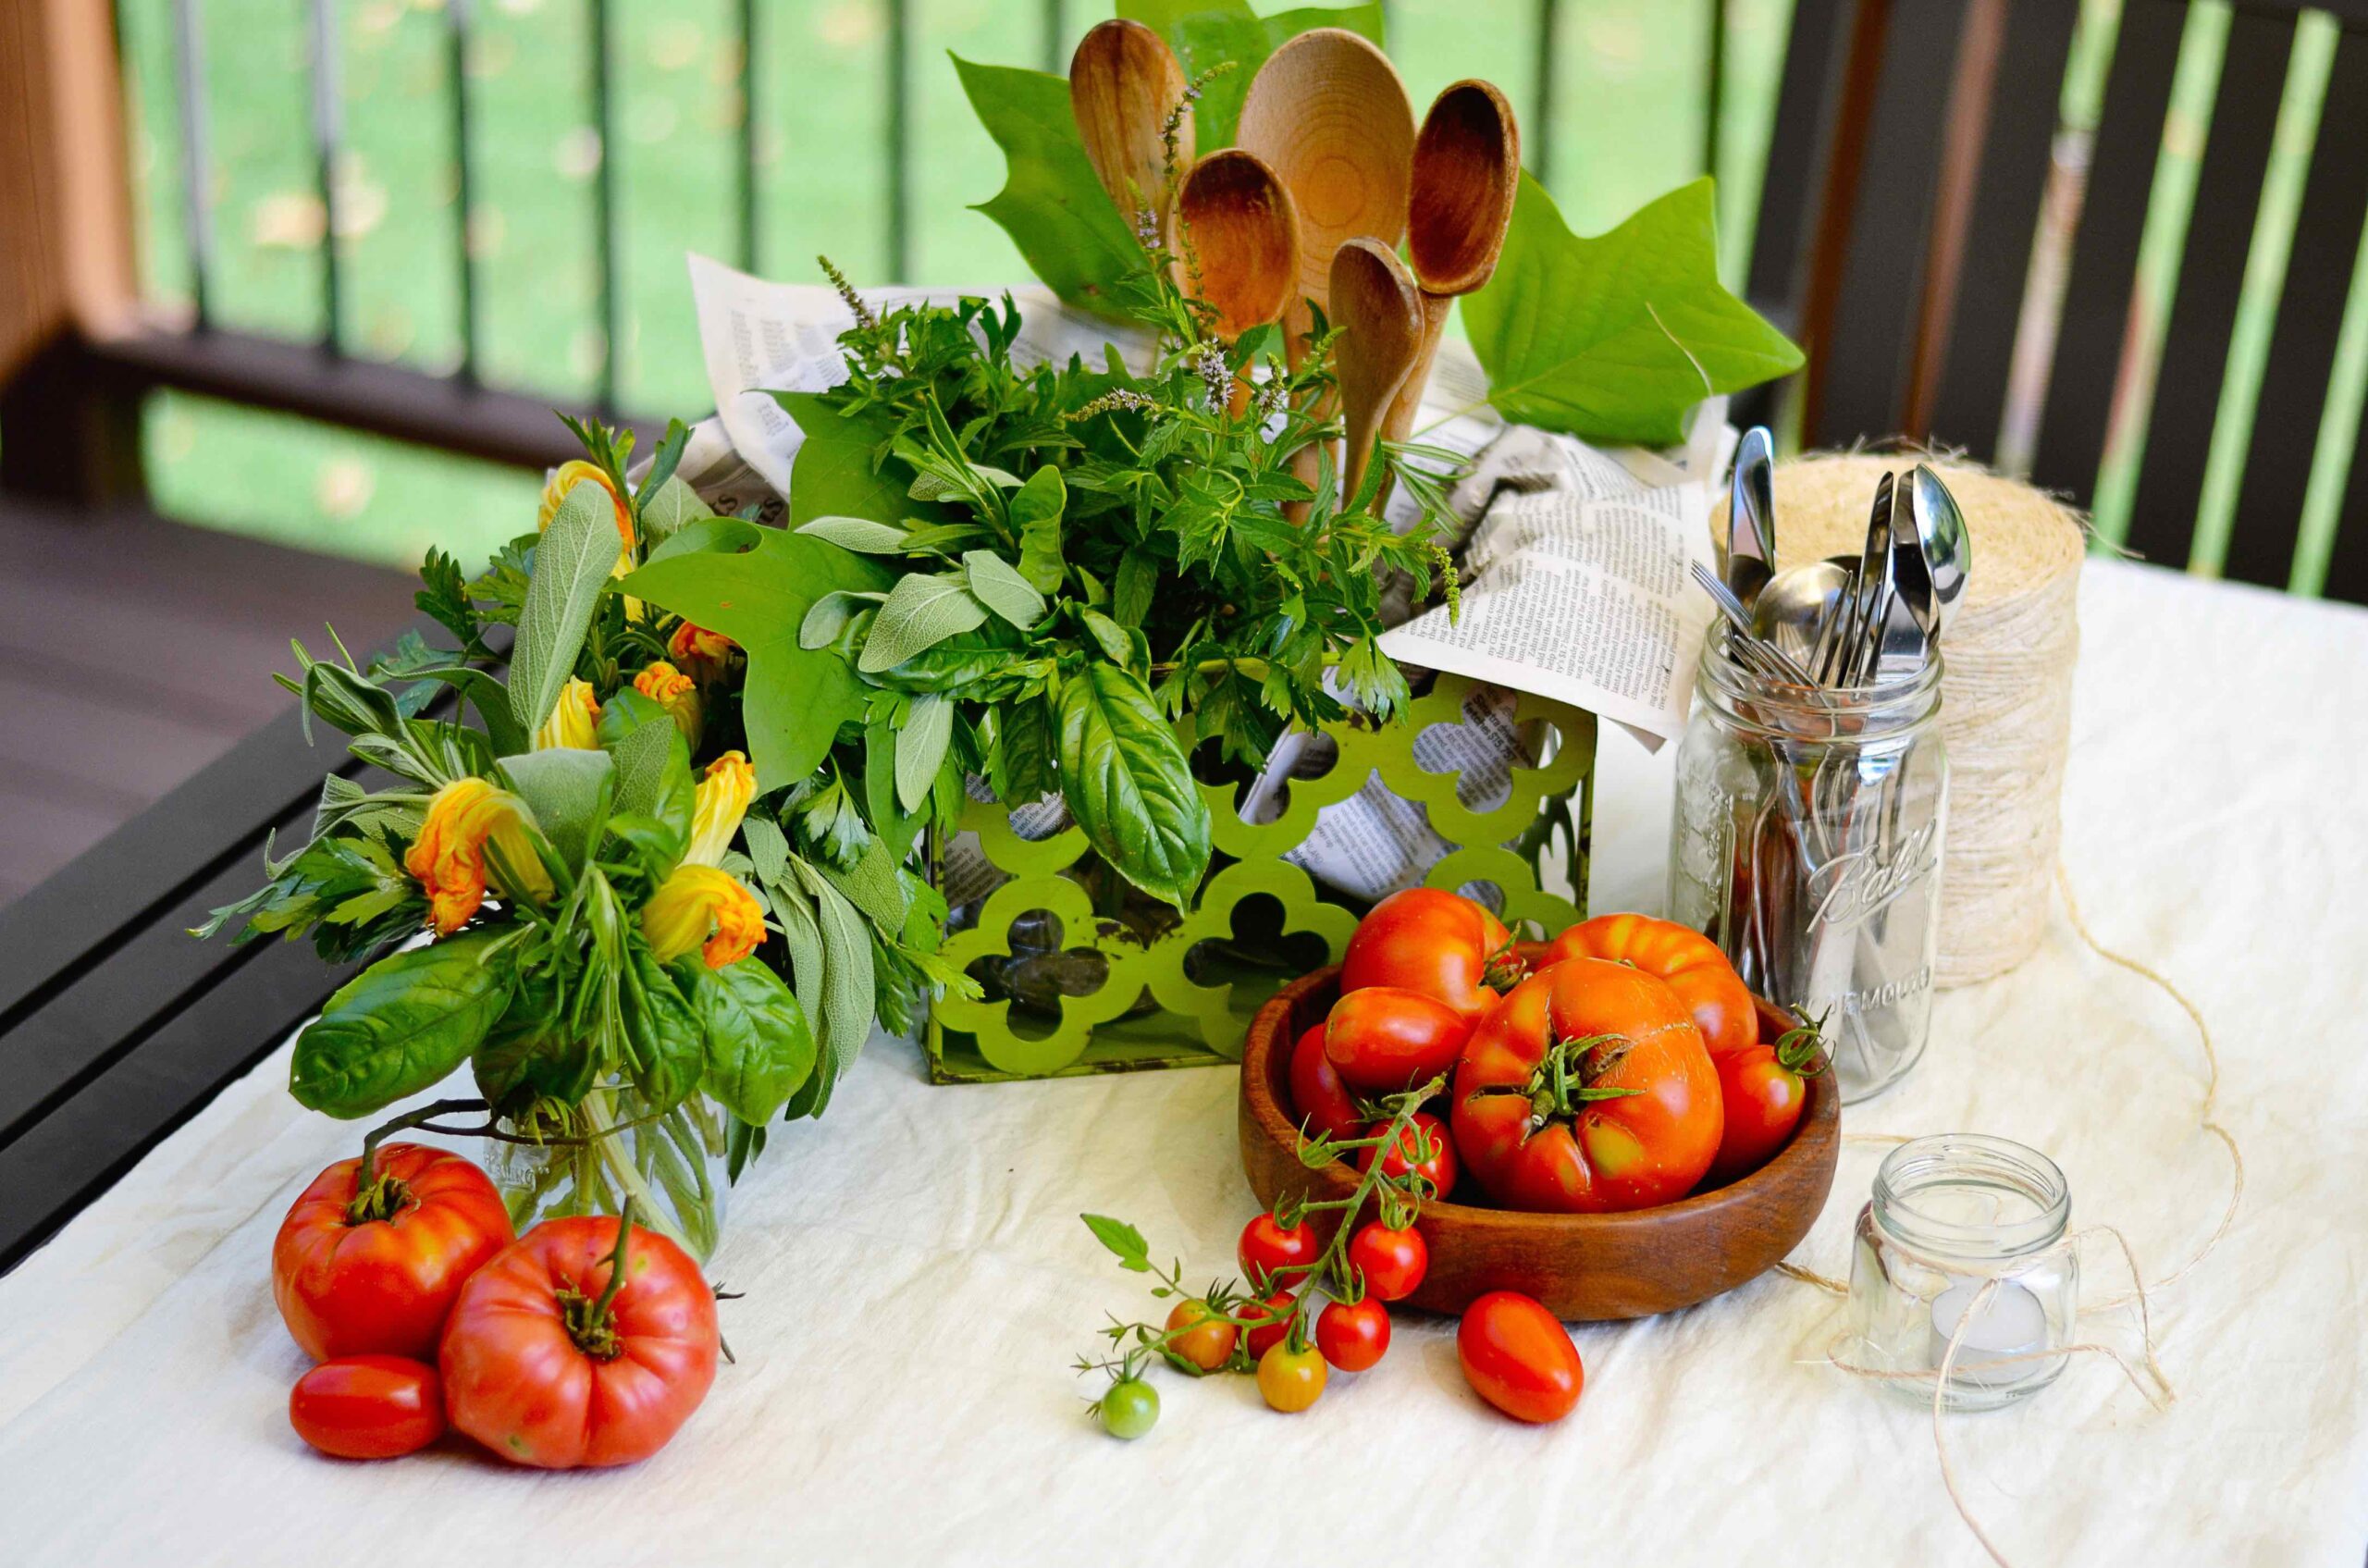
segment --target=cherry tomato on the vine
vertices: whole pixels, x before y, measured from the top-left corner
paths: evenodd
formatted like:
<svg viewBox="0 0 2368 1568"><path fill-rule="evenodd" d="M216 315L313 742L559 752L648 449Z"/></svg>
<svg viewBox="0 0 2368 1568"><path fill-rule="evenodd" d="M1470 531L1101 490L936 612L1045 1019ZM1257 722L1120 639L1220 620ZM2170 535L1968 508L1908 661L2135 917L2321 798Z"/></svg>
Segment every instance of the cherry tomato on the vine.
<svg viewBox="0 0 2368 1568"><path fill-rule="evenodd" d="M1263 1290L1276 1282L1295 1286L1304 1279L1306 1270L1317 1262L1323 1246L1313 1228L1304 1222L1286 1228L1271 1212L1255 1216L1243 1229L1238 1246L1238 1258L1243 1272L1253 1287ZM1288 1269L1299 1272L1282 1275L1277 1281L1276 1271Z"/></svg>
<svg viewBox="0 0 2368 1568"><path fill-rule="evenodd" d="M1453 1139L1447 1125L1429 1112L1415 1112L1383 1161L1384 1175L1399 1178L1412 1172L1428 1179L1436 1198L1446 1198L1452 1192L1461 1168ZM1362 1172L1371 1167L1375 1150L1372 1146L1359 1151L1358 1168ZM1387 1134L1389 1123L1376 1122L1365 1130L1364 1137L1377 1138ZM1416 1158L1424 1153L1424 1139L1428 1142L1427 1158Z"/></svg>
<svg viewBox="0 0 2368 1568"><path fill-rule="evenodd" d="M1326 1305L1318 1315L1315 1331L1316 1343L1324 1360L1339 1370L1352 1373L1365 1371L1382 1360L1390 1341L1390 1320L1381 1302L1369 1297L1354 1303L1335 1301Z"/></svg>
<svg viewBox="0 0 2368 1568"><path fill-rule="evenodd" d="M1287 1341L1272 1346L1260 1359L1256 1374L1256 1384L1266 1403L1276 1411L1292 1414L1311 1407L1323 1394L1328 1376L1324 1356L1314 1347L1294 1350Z"/></svg>
<svg viewBox="0 0 2368 1568"><path fill-rule="evenodd" d="M1343 1083L1351 1091L1368 1094L1388 1094L1408 1090L1450 1069L1473 1030L1473 1019L1436 998L1407 989L1376 986L1344 994L1334 1005L1325 1024L1325 1054Z"/></svg>
<svg viewBox="0 0 2368 1568"><path fill-rule="evenodd" d="M307 1371L290 1391L290 1419L298 1435L318 1451L337 1457L365 1460L388 1458L416 1451L441 1437L447 1425L442 1388L436 1368L413 1359L383 1354L363 1354L327 1361Z"/></svg>
<svg viewBox="0 0 2368 1568"><path fill-rule="evenodd" d="M1362 1277L1368 1296L1385 1302L1400 1301L1419 1288L1427 1271L1427 1246L1420 1233L1412 1228L1393 1229L1377 1221L1365 1224L1351 1237L1347 1254L1350 1266Z"/></svg>
<svg viewBox="0 0 2368 1568"><path fill-rule="evenodd" d="M1469 1384L1486 1401L1516 1420L1540 1424L1560 1420L1576 1404L1582 1391L1585 1371L1578 1352L1564 1327L1538 1301L1513 1291L1498 1290L1481 1295L1464 1311L1456 1338L1459 1360Z"/></svg>
<svg viewBox="0 0 2368 1568"><path fill-rule="evenodd" d="M1185 1330L1166 1341L1166 1350L1205 1373L1219 1370L1231 1357L1239 1332L1235 1326L1223 1320L1203 1300L1190 1299L1178 1303L1167 1318L1168 1330Z"/></svg>
<svg viewBox="0 0 2368 1568"><path fill-rule="evenodd" d="M1262 1300L1243 1304L1235 1315L1244 1318L1264 1318L1264 1326L1250 1328L1244 1337L1248 1353L1253 1362L1262 1359L1268 1349L1288 1336L1296 1302L1295 1294L1288 1289L1275 1290Z"/></svg>
<svg viewBox="0 0 2368 1568"><path fill-rule="evenodd" d="M1486 907L1456 893L1418 886L1382 898L1359 924L1344 952L1340 984L1344 994L1375 986L1405 988L1443 1002L1474 1024L1522 974L1523 966L1503 924Z"/></svg>
<svg viewBox="0 0 2368 1568"><path fill-rule="evenodd" d="M1805 1078L1822 1070L1821 1052L1813 1031L1791 1031L1774 1043L1755 1045L1717 1057L1725 1128L1707 1179L1714 1183L1725 1183L1758 1168L1787 1142L1801 1117L1807 1094Z"/></svg>
<svg viewBox="0 0 2368 1568"><path fill-rule="evenodd" d="M1326 1133L1337 1139L1355 1138L1364 1122L1354 1102L1327 1056L1325 1044L1326 1026L1319 1022L1303 1032L1294 1047L1289 1068L1289 1084L1299 1120L1313 1131Z"/></svg>
<svg viewBox="0 0 2368 1568"><path fill-rule="evenodd" d="M1159 1414L1158 1392L1145 1380L1129 1378L1115 1382L1104 1394L1099 1403L1099 1419L1110 1436L1130 1441L1148 1434L1156 1424Z"/></svg>

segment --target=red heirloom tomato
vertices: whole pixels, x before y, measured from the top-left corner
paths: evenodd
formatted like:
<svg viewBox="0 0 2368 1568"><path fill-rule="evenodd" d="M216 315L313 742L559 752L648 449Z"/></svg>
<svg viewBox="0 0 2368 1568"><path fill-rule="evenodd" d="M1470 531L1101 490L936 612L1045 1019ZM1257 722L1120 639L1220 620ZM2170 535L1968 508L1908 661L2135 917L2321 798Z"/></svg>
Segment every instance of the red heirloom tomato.
<svg viewBox="0 0 2368 1568"><path fill-rule="evenodd" d="M1387 1352L1390 1338L1390 1322L1385 1306L1369 1297L1355 1303L1333 1302L1326 1305L1316 1318L1315 1340L1321 1354L1332 1366L1346 1372L1362 1372L1378 1364Z"/></svg>
<svg viewBox="0 0 2368 1568"><path fill-rule="evenodd" d="M1289 1068L1289 1082L1295 1108L1303 1126L1342 1140L1357 1136L1364 1121L1325 1052L1326 1025L1317 1024L1303 1031L1294 1047Z"/></svg>
<svg viewBox="0 0 2368 1568"><path fill-rule="evenodd" d="M1560 1420L1574 1407L1583 1389L1584 1369L1580 1355L1563 1326L1539 1302L1516 1292L1498 1290L1480 1296L1464 1311L1457 1336L1458 1358L1469 1384L1486 1401L1515 1419L1540 1424Z"/></svg>
<svg viewBox="0 0 2368 1568"><path fill-rule="evenodd" d="M308 1444L326 1453L343 1458L379 1459L411 1453L435 1441L447 1428L441 1386L435 1367L409 1358L368 1353L326 1362L310 1369L290 1390L290 1415L294 1429Z"/></svg>
<svg viewBox="0 0 2368 1568"><path fill-rule="evenodd" d="M1723 1106L1724 1131L1708 1176L1714 1182L1728 1182L1762 1166L1786 1142L1801 1117L1806 1099L1805 1078L1824 1069L1815 1032L1793 1030L1773 1044L1760 1044L1717 1058Z"/></svg>
<svg viewBox="0 0 2368 1568"><path fill-rule="evenodd" d="M1628 963L1666 983L1685 1006L1702 1032L1705 1045L1714 1056L1758 1043L1758 1020L1751 994L1716 944L1688 926L1635 914L1615 914L1593 918L1563 932L1548 948L1538 968L1572 957L1592 957Z"/></svg>
<svg viewBox="0 0 2368 1568"><path fill-rule="evenodd" d="M1401 1300L1419 1287L1427 1270L1427 1246L1420 1233L1412 1228L1394 1229L1375 1221L1363 1226L1350 1239L1347 1255L1349 1264L1363 1278L1366 1290L1374 1298L1387 1303Z"/></svg>
<svg viewBox="0 0 2368 1568"><path fill-rule="evenodd" d="M1474 1023L1523 972L1506 927L1482 905L1446 890L1415 886L1383 898L1358 925L1344 952L1340 986L1344 994L1377 985L1412 990L1449 1005Z"/></svg>
<svg viewBox="0 0 2368 1568"><path fill-rule="evenodd" d="M360 1158L339 1161L320 1173L291 1206L274 1242L272 1268L274 1297L294 1340L316 1362L366 1352L432 1358L452 1302L470 1275L512 1240L513 1232L502 1198L480 1168L459 1155L419 1144L394 1142L376 1150L372 1181L357 1192Z"/></svg>
<svg viewBox="0 0 2368 1568"><path fill-rule="evenodd" d="M1259 1215L1245 1226L1238 1244L1238 1261L1252 1285L1264 1290L1273 1283L1294 1287L1305 1281L1305 1269L1316 1262L1323 1247L1313 1228L1303 1222L1285 1228L1271 1212ZM1276 1270L1288 1269L1301 1270L1277 1280L1274 1278Z"/></svg>
<svg viewBox="0 0 2368 1568"><path fill-rule="evenodd" d="M1246 1319L1265 1319L1265 1326L1249 1329L1244 1336L1248 1352L1253 1362L1262 1359L1268 1349L1287 1337L1296 1300L1292 1290L1281 1288L1259 1301L1242 1304L1234 1315Z"/></svg>
<svg viewBox="0 0 2368 1568"><path fill-rule="evenodd" d="M451 1424L506 1460L548 1470L637 1463L660 1450L703 1401L714 1378L720 1340L714 1298L696 1262L671 1240L606 1216L548 1220L497 1255L469 1280L454 1307L441 1345L440 1365Z"/></svg>
<svg viewBox="0 0 2368 1568"><path fill-rule="evenodd" d="M1325 1054L1347 1089L1370 1095L1403 1092L1451 1068L1472 1030L1472 1020L1445 1003L1417 992L1393 987L1373 987L1345 994L1334 1005L1325 1025Z"/></svg>
<svg viewBox="0 0 2368 1568"><path fill-rule="evenodd" d="M1384 1175L1397 1177L1412 1171L1427 1178L1433 1187L1433 1197L1445 1198L1452 1192L1459 1172L1455 1143L1447 1125L1428 1112L1416 1112L1384 1159ZM1376 1149L1370 1147L1359 1151L1358 1167L1361 1173L1370 1168ZM1387 1133L1388 1122L1376 1122L1364 1130L1367 1137L1379 1137ZM1427 1139L1429 1157L1417 1160Z"/></svg>
<svg viewBox="0 0 2368 1568"><path fill-rule="evenodd" d="M1534 975L1505 998L1476 1031L1456 1072L1451 1121L1459 1154L1479 1183L1500 1203L1523 1210L1591 1213L1634 1209L1676 1200L1698 1183L1718 1150L1723 1126L1717 1072L1687 1010L1667 985L1636 969L1595 958L1572 958Z"/></svg>

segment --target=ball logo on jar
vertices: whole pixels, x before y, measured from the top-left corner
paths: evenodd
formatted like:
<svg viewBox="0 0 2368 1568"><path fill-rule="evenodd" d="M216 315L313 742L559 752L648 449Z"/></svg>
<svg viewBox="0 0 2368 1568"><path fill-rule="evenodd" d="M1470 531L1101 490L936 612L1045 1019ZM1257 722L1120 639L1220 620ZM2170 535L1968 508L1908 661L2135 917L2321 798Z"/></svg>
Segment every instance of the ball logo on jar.
<svg viewBox="0 0 2368 1568"><path fill-rule="evenodd" d="M1872 849L1841 854L1819 868L1812 884L1822 883L1812 919L1819 925L1846 926L1860 923L1909 891L1922 884L1937 868L1940 822L1927 821L1901 842L1888 858Z"/></svg>

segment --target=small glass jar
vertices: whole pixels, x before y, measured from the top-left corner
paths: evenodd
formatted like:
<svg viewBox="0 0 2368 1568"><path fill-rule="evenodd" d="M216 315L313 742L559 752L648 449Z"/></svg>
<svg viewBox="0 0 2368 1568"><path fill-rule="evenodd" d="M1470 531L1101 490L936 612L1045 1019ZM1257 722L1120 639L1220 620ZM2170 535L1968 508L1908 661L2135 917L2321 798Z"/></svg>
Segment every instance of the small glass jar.
<svg viewBox="0 0 2368 1568"><path fill-rule="evenodd" d="M1865 1100L1897 1081L1918 1059L1927 1041L1936 949L1949 766L1938 725L1942 665L1937 652L1907 673L1859 687L1807 687L1765 680L1733 661L1721 630L1707 639L1697 676L1696 713L1679 750L1670 867L1671 917L1712 937L1755 992L1821 1021L1844 1104Z"/></svg>
<svg viewBox="0 0 2368 1568"><path fill-rule="evenodd" d="M2044 1154L2009 1140L1975 1134L1948 1134L1915 1140L1893 1150L1881 1164L1869 1200L1857 1219L1850 1286L1853 1362L1886 1376L1883 1385L1929 1403L1954 1335L1963 1335L1943 1397L1947 1409L1967 1411L1996 1409L2042 1389L2061 1373L2074 1331L2078 1291L2078 1259L2066 1243L2071 1198L2062 1171Z"/></svg>

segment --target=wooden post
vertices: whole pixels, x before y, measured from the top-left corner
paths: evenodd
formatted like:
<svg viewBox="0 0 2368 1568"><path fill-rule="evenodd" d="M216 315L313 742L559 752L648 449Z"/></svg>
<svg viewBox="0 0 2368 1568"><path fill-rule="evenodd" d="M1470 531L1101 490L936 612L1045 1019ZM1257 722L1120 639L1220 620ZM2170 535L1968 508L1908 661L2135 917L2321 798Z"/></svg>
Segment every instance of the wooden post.
<svg viewBox="0 0 2368 1568"><path fill-rule="evenodd" d="M137 306L122 105L112 12L106 0L0 0L0 488L87 502L139 493L136 404L103 383L80 350L82 344L131 331Z"/></svg>

